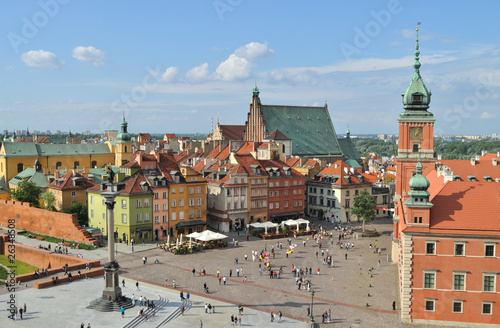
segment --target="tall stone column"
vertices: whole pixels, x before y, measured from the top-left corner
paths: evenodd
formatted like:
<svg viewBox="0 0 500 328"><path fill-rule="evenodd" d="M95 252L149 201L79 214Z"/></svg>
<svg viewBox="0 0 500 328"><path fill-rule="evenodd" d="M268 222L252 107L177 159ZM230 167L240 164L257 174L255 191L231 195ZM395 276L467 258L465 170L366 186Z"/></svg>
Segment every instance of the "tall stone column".
<svg viewBox="0 0 500 328"><path fill-rule="evenodd" d="M119 266L115 261L115 255L114 250L115 246L114 231L114 212L113 212L115 203L114 199L120 193L116 191L116 186L113 184L108 185L108 191L101 194L106 199L107 215L108 222L107 226L108 246L108 262L104 265L105 277L105 288L101 297L104 299L118 300L122 295L122 294L119 282Z"/></svg>

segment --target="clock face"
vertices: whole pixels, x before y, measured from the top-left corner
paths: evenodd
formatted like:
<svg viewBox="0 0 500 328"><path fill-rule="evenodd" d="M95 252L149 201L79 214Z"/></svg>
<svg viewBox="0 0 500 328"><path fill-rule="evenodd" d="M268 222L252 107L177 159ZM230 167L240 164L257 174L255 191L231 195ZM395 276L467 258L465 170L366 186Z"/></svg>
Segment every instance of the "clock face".
<svg viewBox="0 0 500 328"><path fill-rule="evenodd" d="M415 140L422 140L423 134L422 127L411 127L410 130L410 139Z"/></svg>

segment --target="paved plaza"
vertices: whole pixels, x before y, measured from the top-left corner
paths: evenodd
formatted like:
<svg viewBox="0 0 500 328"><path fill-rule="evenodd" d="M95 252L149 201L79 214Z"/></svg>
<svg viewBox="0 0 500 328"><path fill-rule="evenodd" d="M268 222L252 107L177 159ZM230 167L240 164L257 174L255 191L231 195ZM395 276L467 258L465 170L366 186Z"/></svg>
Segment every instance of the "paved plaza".
<svg viewBox="0 0 500 328"><path fill-rule="evenodd" d="M184 255L176 255L156 248L152 244L136 245L133 253L130 246L119 244L117 258L121 267L121 277L126 278L126 286L122 292L128 296L142 294L155 301L160 295L169 300L169 304L153 318L142 326L154 326L180 306L179 291L190 292L193 306L186 314L170 322L166 327L199 327L199 319L203 320L203 327L231 327L230 316L237 313L237 305L243 305L242 327L264 327L276 324L270 322L271 312L283 312L284 327L307 327L307 308L311 306L311 293L298 287L291 272L292 265L302 268L312 268L312 274L304 277L312 282L312 289L315 293L313 311L316 322L322 323L321 313L331 310L333 322L321 324L321 327L407 327L399 322L397 311L392 311L392 303L396 298L397 266L387 260L391 249L391 220L377 220L366 226L383 234L377 238L350 238L342 241L354 244L354 248L347 250L337 245L338 235L333 229L334 244L328 239L323 239L322 249L310 238L303 247L303 241L309 237L292 238L292 243L297 245L294 251L286 259L287 239L263 240L252 237L246 242L244 233L230 233L228 240L229 247ZM122 319L118 313L102 313L86 309L87 304L101 294L104 284L103 278L97 278L75 282L41 290L23 287L17 293L19 304L26 302L28 306L27 321L13 323L4 319L7 315L5 306L0 309L0 326L39 327L78 327L82 321L91 323L93 327L122 327L136 315L138 308L127 311L127 318ZM268 272L259 275L259 260L252 261L251 250L270 252L274 246L275 258L270 256L271 268L284 270L280 279L271 279ZM105 260L107 250L103 249L93 251L69 250L75 253L83 253L85 258ZM326 254L327 250L333 257L334 268L323 264L321 249ZM204 314L205 302L216 306L216 314ZM314 220L315 226L322 225L331 232L334 225ZM226 285L218 283L217 270L227 279ZM8 300L4 286L0 290L0 302ZM23 237L19 236L18 241L24 243L34 242ZM205 282L209 288L210 294L204 294L203 286ZM239 247L233 247L232 238L238 238ZM140 283L141 291L135 291L135 281ZM382 249L381 255L369 243ZM148 257L148 263L143 264L142 256ZM206 275L198 274L202 268L206 270ZM276 246L280 241L283 245L283 250ZM176 289L172 287L172 280L176 281ZM236 273L238 268L242 271L238 277ZM69 323L60 326L61 321ZM164 287L168 277L168 287ZM156 258L160 263L154 264Z"/></svg>

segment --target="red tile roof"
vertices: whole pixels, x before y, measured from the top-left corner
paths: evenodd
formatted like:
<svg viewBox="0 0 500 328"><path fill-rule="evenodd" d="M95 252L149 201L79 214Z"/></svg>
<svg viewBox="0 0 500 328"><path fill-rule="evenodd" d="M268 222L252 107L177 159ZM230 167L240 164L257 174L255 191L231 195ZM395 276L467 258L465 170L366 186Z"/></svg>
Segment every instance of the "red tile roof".
<svg viewBox="0 0 500 328"><path fill-rule="evenodd" d="M490 182L448 181L443 187L431 200L434 205L431 209L431 218L430 227L432 231L444 229L449 230L466 230L487 231L491 230L500 231L500 183Z"/></svg>
<svg viewBox="0 0 500 328"><path fill-rule="evenodd" d="M300 163L300 158L298 157L290 157L286 162L286 164L290 166L291 167L298 167Z"/></svg>
<svg viewBox="0 0 500 328"><path fill-rule="evenodd" d="M268 140L292 140L282 132L279 130L277 129L275 130L269 134L267 138L264 139Z"/></svg>
<svg viewBox="0 0 500 328"><path fill-rule="evenodd" d="M229 140L243 140L244 131L245 129L245 125L220 125L221 131L224 138L224 139Z"/></svg>
<svg viewBox="0 0 500 328"><path fill-rule="evenodd" d="M61 190L85 189L91 188L95 186L95 184L77 172L73 173L73 170L69 170L65 175L58 179L55 179L46 187ZM78 186L75 181L82 181Z"/></svg>
<svg viewBox="0 0 500 328"><path fill-rule="evenodd" d="M439 163L451 169L454 175L458 175L464 181L468 180L467 176L474 176L479 181L484 181L483 176L490 176L494 181L496 178L500 178L500 164L493 166L492 159L487 159L475 161L475 165L471 165L471 160L440 160L436 162Z"/></svg>

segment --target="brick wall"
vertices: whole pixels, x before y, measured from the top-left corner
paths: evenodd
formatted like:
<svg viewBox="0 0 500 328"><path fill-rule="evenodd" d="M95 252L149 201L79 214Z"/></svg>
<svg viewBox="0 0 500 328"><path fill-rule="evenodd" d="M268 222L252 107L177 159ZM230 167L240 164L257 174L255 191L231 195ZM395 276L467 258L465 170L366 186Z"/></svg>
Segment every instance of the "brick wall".
<svg viewBox="0 0 500 328"><path fill-rule="evenodd" d="M9 219L15 219L15 229L25 229L34 232L73 241L95 244L96 242L88 233L86 230L81 227L77 220L77 215L54 212L33 207L28 203L5 200L0 200L0 224L6 227Z"/></svg>

